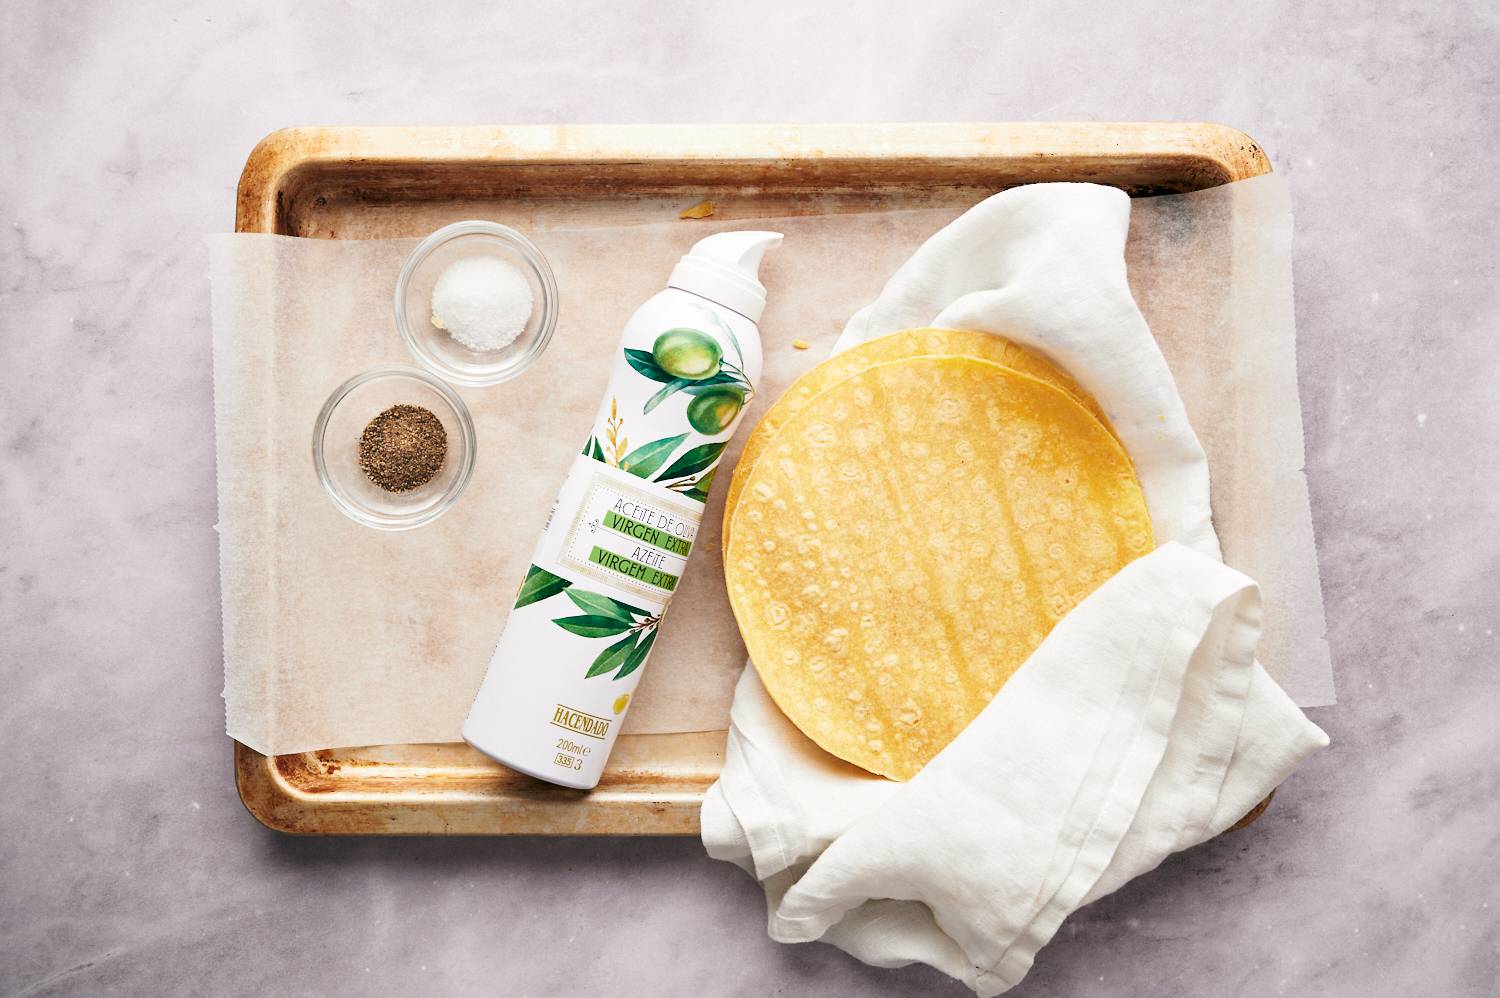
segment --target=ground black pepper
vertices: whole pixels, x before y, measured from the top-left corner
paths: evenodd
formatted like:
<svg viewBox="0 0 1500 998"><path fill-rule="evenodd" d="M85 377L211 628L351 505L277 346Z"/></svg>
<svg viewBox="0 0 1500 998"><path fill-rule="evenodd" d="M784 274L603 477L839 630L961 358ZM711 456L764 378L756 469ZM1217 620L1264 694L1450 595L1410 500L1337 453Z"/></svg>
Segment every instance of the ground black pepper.
<svg viewBox="0 0 1500 998"><path fill-rule="evenodd" d="M360 468L375 485L391 493L409 492L431 481L442 467L447 453L447 436L441 421L429 410L420 406L402 403L387 408L371 420L363 430L358 444Z"/></svg>

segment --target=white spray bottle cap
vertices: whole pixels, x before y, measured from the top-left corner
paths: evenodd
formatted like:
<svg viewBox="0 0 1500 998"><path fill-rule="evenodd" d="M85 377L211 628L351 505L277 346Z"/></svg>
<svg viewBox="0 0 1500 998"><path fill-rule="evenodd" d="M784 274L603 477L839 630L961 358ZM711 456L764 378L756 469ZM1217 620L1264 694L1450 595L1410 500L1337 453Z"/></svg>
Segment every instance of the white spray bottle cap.
<svg viewBox="0 0 1500 998"><path fill-rule="evenodd" d="M753 322L758 322L765 306L766 290L757 277L764 252L781 244L783 234L764 231L731 231L711 235L697 242L687 255L682 256L672 273L667 286L697 294L743 315Z"/></svg>

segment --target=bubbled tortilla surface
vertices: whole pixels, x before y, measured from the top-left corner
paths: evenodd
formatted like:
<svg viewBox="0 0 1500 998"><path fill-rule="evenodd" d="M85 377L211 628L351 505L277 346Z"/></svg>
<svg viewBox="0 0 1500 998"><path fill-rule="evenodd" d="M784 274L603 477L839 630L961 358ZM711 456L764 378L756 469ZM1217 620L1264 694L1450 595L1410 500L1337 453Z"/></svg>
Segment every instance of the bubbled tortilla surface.
<svg viewBox="0 0 1500 998"><path fill-rule="evenodd" d="M1065 372L1039 353L991 333L937 328L919 328L884 335L836 355L814 367L794 382L765 414L747 439L728 487L722 535L727 549L734 511L745 480L758 457L780 426L805 404L844 379L874 365L918 356L941 355L963 355L993 362L1031 376L1060 389L1089 410L1113 434L1113 430L1098 403Z"/></svg>
<svg viewBox="0 0 1500 998"><path fill-rule="evenodd" d="M910 779L978 714L1063 615L1128 562L1148 552L1154 543L1146 504L1128 456L1101 421L1065 390L996 363L969 356L916 356L866 367L806 400L766 441L743 484L724 561L728 593L751 658L768 692L792 722L829 753L867 770L898 780Z"/></svg>

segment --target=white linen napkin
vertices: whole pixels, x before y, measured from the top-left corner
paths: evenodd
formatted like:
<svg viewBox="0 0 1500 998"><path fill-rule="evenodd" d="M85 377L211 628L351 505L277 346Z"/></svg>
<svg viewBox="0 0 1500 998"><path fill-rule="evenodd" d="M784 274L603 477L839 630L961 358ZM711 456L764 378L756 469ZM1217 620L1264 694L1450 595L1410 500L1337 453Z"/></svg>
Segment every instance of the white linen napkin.
<svg viewBox="0 0 1500 998"><path fill-rule="evenodd" d="M768 896L770 936L786 943L823 939L876 966L930 963L984 995L997 995L1019 982L1068 913L1233 824L1327 740L1253 659L1260 628L1260 596L1252 580L1221 564L1210 517L1207 464L1164 360L1128 290L1123 253L1131 206L1123 192L1095 185L1049 184L1014 189L989 198L928 240L890 280L879 299L850 319L836 351L901 328L933 326L993 331L1049 354L1099 400L1136 463L1161 549L1131 564L1071 612L962 734L906 785L871 776L824 753L784 718L748 667L736 690L723 772L702 806L702 836L709 855L736 863L760 880Z"/></svg>

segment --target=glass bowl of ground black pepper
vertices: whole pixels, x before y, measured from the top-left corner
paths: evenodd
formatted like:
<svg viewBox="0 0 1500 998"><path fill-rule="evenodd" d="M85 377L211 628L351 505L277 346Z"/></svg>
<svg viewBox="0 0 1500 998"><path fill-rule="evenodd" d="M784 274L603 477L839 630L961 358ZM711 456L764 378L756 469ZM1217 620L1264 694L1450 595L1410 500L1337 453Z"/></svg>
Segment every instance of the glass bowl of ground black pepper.
<svg viewBox="0 0 1500 998"><path fill-rule="evenodd" d="M334 391L318 415L313 434L313 461L320 481L336 507L355 521L378 529L403 530L429 523L454 505L468 483L473 469L476 441L472 419L465 404L447 384L423 371L409 367L369 371L350 379Z"/></svg>

